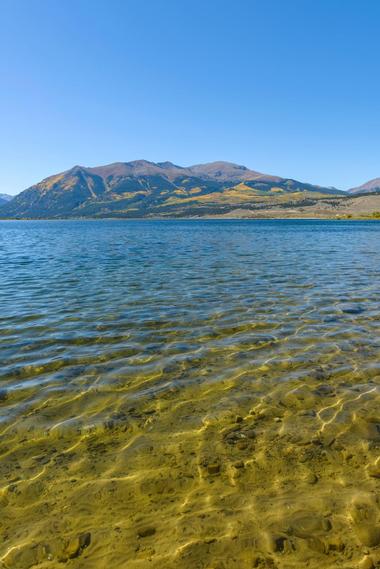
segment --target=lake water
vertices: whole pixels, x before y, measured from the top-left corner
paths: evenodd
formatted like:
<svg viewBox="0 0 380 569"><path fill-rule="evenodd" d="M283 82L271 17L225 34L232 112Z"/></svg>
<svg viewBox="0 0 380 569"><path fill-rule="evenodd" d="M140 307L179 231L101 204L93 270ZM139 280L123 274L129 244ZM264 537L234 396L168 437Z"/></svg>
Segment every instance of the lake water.
<svg viewBox="0 0 380 569"><path fill-rule="evenodd" d="M29 221L0 222L0 507L0 565L8 569L63 569L204 569L372 567L380 560L380 459L380 224L376 222L276 221L212 221Z"/></svg>

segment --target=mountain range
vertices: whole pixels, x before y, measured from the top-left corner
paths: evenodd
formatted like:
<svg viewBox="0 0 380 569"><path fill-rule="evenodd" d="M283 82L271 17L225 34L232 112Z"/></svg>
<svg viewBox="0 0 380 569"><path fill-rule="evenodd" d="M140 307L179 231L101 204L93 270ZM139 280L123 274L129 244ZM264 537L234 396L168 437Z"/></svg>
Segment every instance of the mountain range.
<svg viewBox="0 0 380 569"><path fill-rule="evenodd" d="M380 178L375 178L358 187L350 189L348 193L358 194L362 194L380 192Z"/></svg>
<svg viewBox="0 0 380 569"><path fill-rule="evenodd" d="M306 206L319 200L342 198L348 194L335 188L319 186L295 180L253 171L244 166L222 161L184 167L168 162L153 163L143 159L130 162L120 162L98 167L75 166L67 171L51 176L28 188L9 201L0 198L0 218L119 217L184 217L216 215L228 215L235 211L262 210L277 206L284 208ZM380 178L351 191L360 194L380 190Z"/></svg>

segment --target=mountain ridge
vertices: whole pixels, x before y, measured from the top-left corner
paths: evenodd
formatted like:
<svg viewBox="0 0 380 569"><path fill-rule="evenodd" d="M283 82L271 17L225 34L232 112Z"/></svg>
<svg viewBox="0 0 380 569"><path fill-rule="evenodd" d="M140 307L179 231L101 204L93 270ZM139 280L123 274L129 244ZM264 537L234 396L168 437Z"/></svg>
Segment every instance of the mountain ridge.
<svg viewBox="0 0 380 569"><path fill-rule="evenodd" d="M357 187L352 188L348 190L348 193L353 194L366 194L371 193L380 192L380 178L374 178Z"/></svg>
<svg viewBox="0 0 380 569"><path fill-rule="evenodd" d="M141 159L128 162L116 162L106 165L91 167L76 165L68 170L48 177L28 188L0 207L0 216L13 218L36 217L149 217L156 216L173 217L225 213L237 206L257 206L262 203L279 202L345 194L334 188L326 188L249 169L245 166L225 161L218 161L190 166L180 166L168 161L156 163Z"/></svg>
<svg viewBox="0 0 380 569"><path fill-rule="evenodd" d="M2 205L6 203L12 199L15 197L8 194L4 193L0 193L0 205Z"/></svg>

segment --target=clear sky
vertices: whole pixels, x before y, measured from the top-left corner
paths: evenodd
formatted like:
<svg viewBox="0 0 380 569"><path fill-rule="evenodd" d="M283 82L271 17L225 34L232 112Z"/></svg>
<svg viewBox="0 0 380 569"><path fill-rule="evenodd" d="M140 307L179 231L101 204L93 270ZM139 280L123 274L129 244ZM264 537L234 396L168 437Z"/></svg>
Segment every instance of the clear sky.
<svg viewBox="0 0 380 569"><path fill-rule="evenodd" d="M16 193L47 176L78 164L90 166L143 158L153 161L169 160L181 165L218 160L234 161L260 171L344 189L380 176L380 0L0 0L0 192Z"/></svg>

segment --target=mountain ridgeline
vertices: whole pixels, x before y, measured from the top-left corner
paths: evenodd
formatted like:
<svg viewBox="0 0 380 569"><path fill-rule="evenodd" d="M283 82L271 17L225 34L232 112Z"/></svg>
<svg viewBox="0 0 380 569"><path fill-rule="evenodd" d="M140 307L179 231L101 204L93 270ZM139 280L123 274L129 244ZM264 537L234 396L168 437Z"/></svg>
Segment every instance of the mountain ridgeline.
<svg viewBox="0 0 380 569"><path fill-rule="evenodd" d="M358 187L350 189L349 192L353 194L361 194L380 193L380 178L375 178Z"/></svg>
<svg viewBox="0 0 380 569"><path fill-rule="evenodd" d="M9 201L13 198L13 196L6 194L4 194L0 193L0 206L3 205Z"/></svg>
<svg viewBox="0 0 380 569"><path fill-rule="evenodd" d="M188 167L182 167L169 162L155 163L143 160L124 163L118 163L97 167L76 166L69 170L49 177L23 191L9 202L0 204L0 217L5 218L125 217L130 218L153 217L194 217L212 215L224 215L237 210L263 209L274 204L295 205L329 197L335 198L345 193L333 188L327 188L250 170L246 167L226 162L216 162Z"/></svg>

